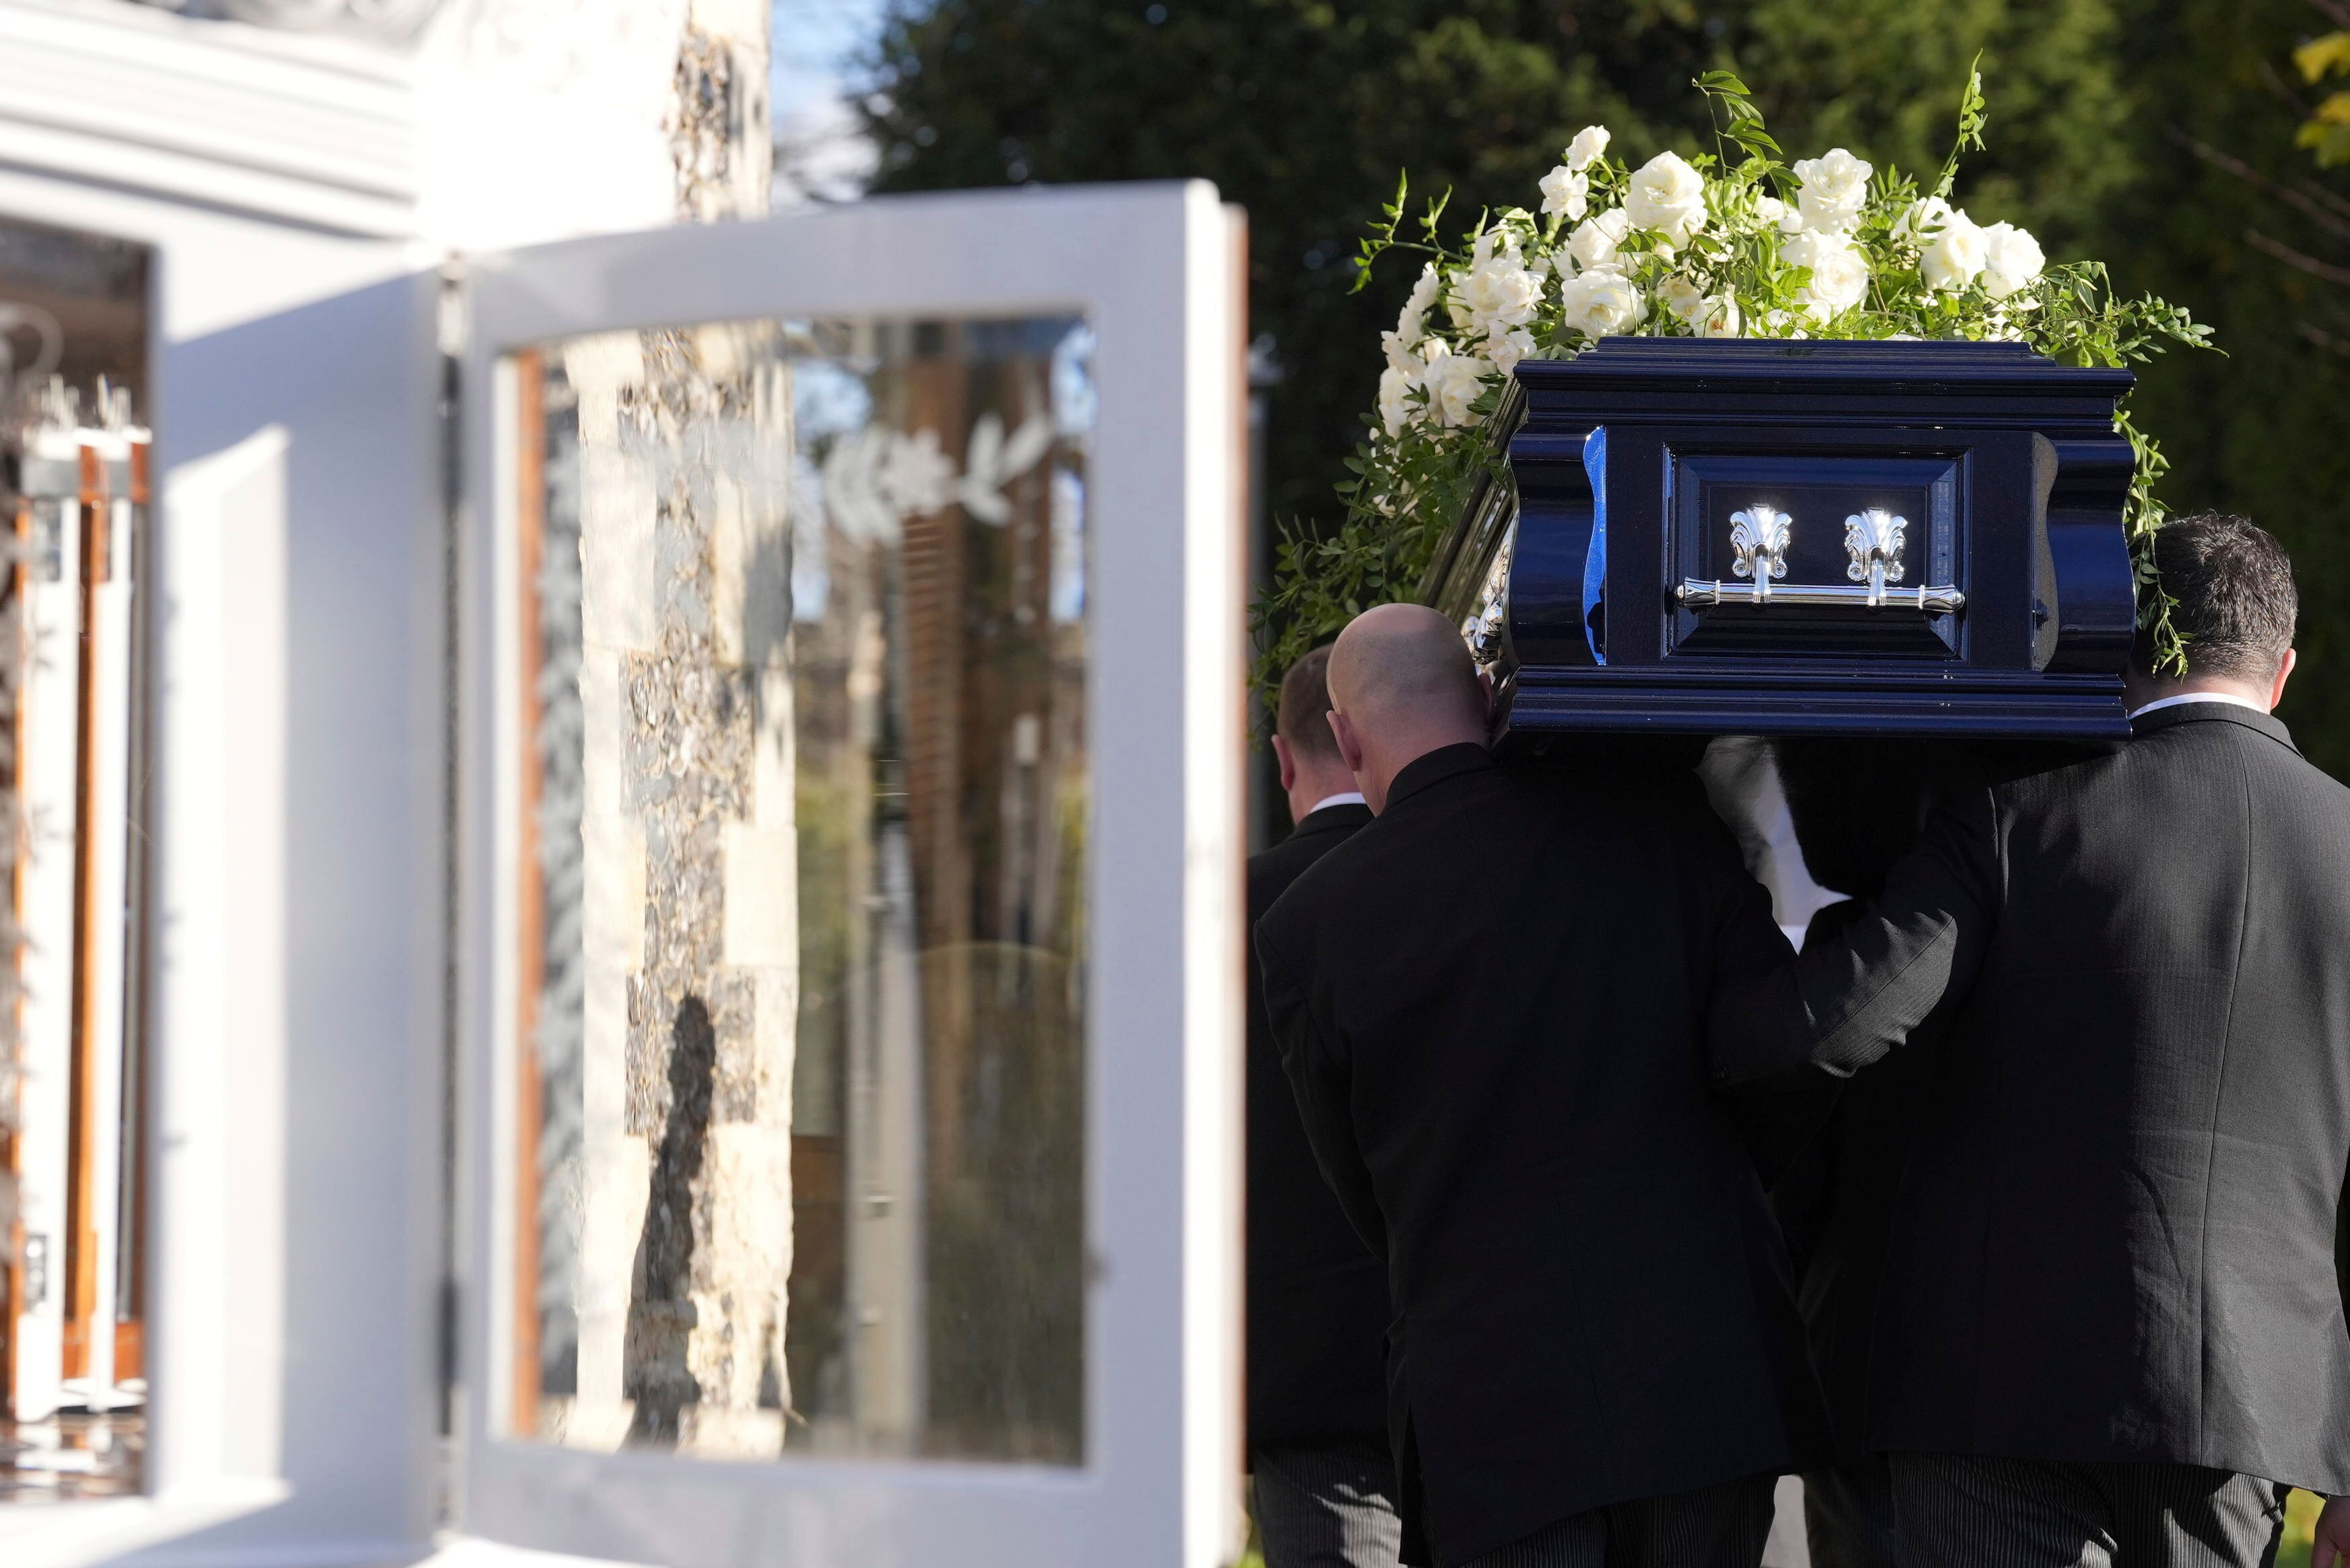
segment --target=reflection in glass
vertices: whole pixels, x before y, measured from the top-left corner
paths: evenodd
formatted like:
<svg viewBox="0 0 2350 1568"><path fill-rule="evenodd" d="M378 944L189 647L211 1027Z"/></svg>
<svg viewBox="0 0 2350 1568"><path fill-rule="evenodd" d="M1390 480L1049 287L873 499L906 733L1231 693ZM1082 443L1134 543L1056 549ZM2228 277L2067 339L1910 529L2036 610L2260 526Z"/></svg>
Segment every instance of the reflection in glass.
<svg viewBox="0 0 2350 1568"><path fill-rule="evenodd" d="M801 1451L1077 1461L1083 1459L1087 456L1092 416L1088 331L1075 320L762 322L586 337L515 357L522 787L514 1429L596 1449L633 1445L744 1459Z"/></svg>
<svg viewBox="0 0 2350 1568"><path fill-rule="evenodd" d="M141 978L145 969L146 638L142 594L150 559L149 432L144 427L151 251L141 244L0 219L0 1502L116 1495L139 1490L146 1406L143 1147L147 1103Z"/></svg>

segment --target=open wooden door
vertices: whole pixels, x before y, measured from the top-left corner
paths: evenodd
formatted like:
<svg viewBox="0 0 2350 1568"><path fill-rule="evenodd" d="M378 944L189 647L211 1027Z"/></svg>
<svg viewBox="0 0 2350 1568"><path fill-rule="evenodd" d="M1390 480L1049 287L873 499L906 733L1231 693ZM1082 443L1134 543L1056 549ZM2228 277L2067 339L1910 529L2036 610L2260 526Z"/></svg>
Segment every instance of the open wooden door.
<svg viewBox="0 0 2350 1568"><path fill-rule="evenodd" d="M890 200L799 218L571 243L473 263L461 622L461 1004L467 1078L464 1529L494 1541L683 1568L938 1563L1210 1568L1239 1552L1239 1123L1243 628L1241 254L1236 221L1204 184Z"/></svg>

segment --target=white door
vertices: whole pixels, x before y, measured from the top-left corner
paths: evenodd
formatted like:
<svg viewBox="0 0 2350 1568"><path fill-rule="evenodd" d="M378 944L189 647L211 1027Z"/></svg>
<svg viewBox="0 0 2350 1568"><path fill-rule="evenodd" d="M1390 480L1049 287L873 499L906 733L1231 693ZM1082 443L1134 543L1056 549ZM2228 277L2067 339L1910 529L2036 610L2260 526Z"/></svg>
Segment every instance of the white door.
<svg viewBox="0 0 2350 1568"><path fill-rule="evenodd" d="M460 620L460 992L466 1099L463 1529L498 1542L681 1568L920 1564L1209 1568L1238 1555L1242 655L1240 230L1211 188L1190 183L886 200L811 216L571 243L472 262Z"/></svg>

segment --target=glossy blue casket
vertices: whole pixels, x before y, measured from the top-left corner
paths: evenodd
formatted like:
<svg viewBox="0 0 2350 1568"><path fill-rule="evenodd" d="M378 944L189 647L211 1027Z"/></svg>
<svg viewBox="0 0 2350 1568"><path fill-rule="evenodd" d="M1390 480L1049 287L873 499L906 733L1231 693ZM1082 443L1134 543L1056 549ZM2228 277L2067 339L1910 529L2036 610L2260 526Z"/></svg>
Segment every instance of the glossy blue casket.
<svg viewBox="0 0 2350 1568"><path fill-rule="evenodd" d="M2129 372L2064 367L2017 344L1607 338L1575 359L1522 362L1494 427L1505 435L1508 481L1488 483L1438 552L1424 597L1457 618L1504 697L1509 733L1850 734L2051 740L2126 738L2120 677L2133 640L2134 582L2122 520L2134 455L2113 424Z"/></svg>

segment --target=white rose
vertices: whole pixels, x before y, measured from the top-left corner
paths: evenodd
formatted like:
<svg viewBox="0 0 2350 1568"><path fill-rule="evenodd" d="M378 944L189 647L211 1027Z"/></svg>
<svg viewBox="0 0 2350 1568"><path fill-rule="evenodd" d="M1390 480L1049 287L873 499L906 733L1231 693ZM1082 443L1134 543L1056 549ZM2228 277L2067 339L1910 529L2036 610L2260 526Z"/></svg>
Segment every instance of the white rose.
<svg viewBox="0 0 2350 1568"><path fill-rule="evenodd" d="M1723 295L1707 297L1703 302L1700 312L1691 324L1698 336L1711 338L1737 337L1742 336L1742 322L1741 313L1733 296Z"/></svg>
<svg viewBox="0 0 2350 1568"><path fill-rule="evenodd" d="M1636 286L1628 279L1609 268L1595 267L1565 281L1560 291L1567 327L1590 337L1624 333L1646 319L1648 304Z"/></svg>
<svg viewBox="0 0 2350 1568"><path fill-rule="evenodd" d="M1532 333L1521 328L1501 336L1490 337L1483 347L1485 356L1505 377L1513 370L1515 365L1534 350L1535 344Z"/></svg>
<svg viewBox="0 0 2350 1568"><path fill-rule="evenodd" d="M1838 234L1809 230L1788 240L1783 247L1783 256L1791 265L1810 268L1811 279L1795 296L1804 306L1805 314L1816 322L1825 322L1861 302L1865 296L1869 275L1866 257L1849 240Z"/></svg>
<svg viewBox="0 0 2350 1568"><path fill-rule="evenodd" d="M1666 279L1658 286L1657 296L1676 318L1692 326L1697 315L1703 307L1705 301L1701 287L1689 277L1677 275Z"/></svg>
<svg viewBox="0 0 2350 1568"><path fill-rule="evenodd" d="M1564 153L1566 167L1572 171L1582 172L1603 154L1610 140L1610 133L1604 126L1586 126L1577 133Z"/></svg>
<svg viewBox="0 0 2350 1568"><path fill-rule="evenodd" d="M1774 227L1785 234L1800 232L1804 225L1800 213L1790 209L1783 201L1773 196L1763 195L1756 199L1754 210L1758 223L1764 227Z"/></svg>
<svg viewBox="0 0 2350 1568"><path fill-rule="evenodd" d="M1595 214L1572 231L1566 247L1568 254L1580 269L1607 267L1615 258L1617 246L1630 229L1629 220L1621 209L1610 209Z"/></svg>
<svg viewBox="0 0 2350 1568"><path fill-rule="evenodd" d="M2041 276L2045 258L2037 240L2027 231L2002 221L1981 230L1984 260L1983 275L1984 291L1993 298L2005 298Z"/></svg>
<svg viewBox="0 0 2350 1568"><path fill-rule="evenodd" d="M1453 354L1440 343L1430 343L1430 359L1420 380L1428 394L1429 411L1445 427L1461 427L1473 422L1472 405L1482 390L1489 366L1483 359L1471 356Z"/></svg>
<svg viewBox="0 0 2350 1568"><path fill-rule="evenodd" d="M1919 262L1921 276L1930 289L1951 292L1965 289L1982 272L1985 263L1985 232L1971 222L1963 212L1945 209L1939 222L1923 245Z"/></svg>
<svg viewBox="0 0 2350 1568"><path fill-rule="evenodd" d="M1471 328L1473 313L1463 291L1472 275L1490 266L1494 262L1496 244L1503 238L1502 232L1489 229L1476 234L1471 257L1465 266L1452 271L1450 275L1446 302L1447 312L1455 328Z"/></svg>
<svg viewBox="0 0 2350 1568"><path fill-rule="evenodd" d="M1555 166L1539 183L1544 197L1540 210L1545 215L1563 215L1570 221L1583 218L1587 207L1588 176L1562 166Z"/></svg>
<svg viewBox="0 0 2350 1568"><path fill-rule="evenodd" d="M1426 334L1426 314L1435 302L1441 282L1433 263L1425 265L1399 316L1395 330L1382 334L1382 347L1388 367L1409 376L1416 373L1421 361L1413 353Z"/></svg>
<svg viewBox="0 0 2350 1568"><path fill-rule="evenodd" d="M1378 385L1378 410L1389 438L1398 437L1406 426L1414 421L1420 411L1409 397L1414 389L1413 376L1409 371L1391 366L1382 372Z"/></svg>
<svg viewBox="0 0 2350 1568"><path fill-rule="evenodd" d="M1682 245L1705 227L1707 218L1703 179L1693 167L1677 154L1668 151L1656 156L1632 175L1623 208L1632 227L1658 232L1672 245Z"/></svg>
<svg viewBox="0 0 2350 1568"><path fill-rule="evenodd" d="M1798 204L1807 228L1843 234L1857 226L1873 166L1840 148L1832 150L1823 158L1800 161L1793 166L1799 182Z"/></svg>
<svg viewBox="0 0 2350 1568"><path fill-rule="evenodd" d="M1706 296L1699 285L1685 276L1676 275L1659 286L1658 296L1669 311L1700 337L1722 337L1740 336L1741 316L1734 298L1727 294Z"/></svg>
<svg viewBox="0 0 2350 1568"><path fill-rule="evenodd" d="M1497 255L1490 255L1473 266L1456 286L1457 316L1462 324L1482 337L1496 337L1532 320L1540 303L1541 281L1525 266L1514 246Z"/></svg>
<svg viewBox="0 0 2350 1568"><path fill-rule="evenodd" d="M1397 334L1413 346L1424 334L1426 314L1435 302L1440 287L1440 279L1433 262L1424 265L1399 317Z"/></svg>

